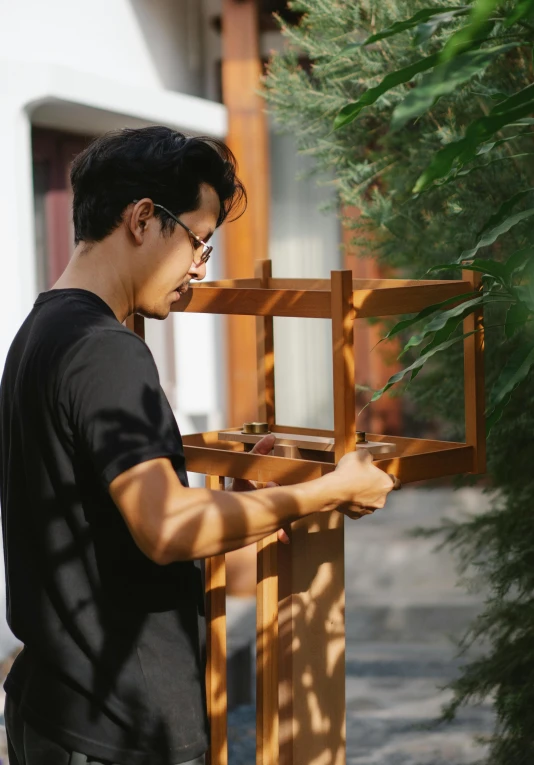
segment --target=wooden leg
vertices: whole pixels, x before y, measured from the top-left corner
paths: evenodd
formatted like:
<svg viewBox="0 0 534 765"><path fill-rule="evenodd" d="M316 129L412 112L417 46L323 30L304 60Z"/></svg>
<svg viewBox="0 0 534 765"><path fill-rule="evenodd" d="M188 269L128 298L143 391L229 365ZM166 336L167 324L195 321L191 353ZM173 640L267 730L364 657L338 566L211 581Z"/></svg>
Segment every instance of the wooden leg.
<svg viewBox="0 0 534 765"><path fill-rule="evenodd" d="M486 470L485 393L484 374L484 334L483 309L469 315L463 322L463 328L465 333L477 330L477 333L470 336L464 340L464 391L466 434L466 443L474 447L472 472L476 474L483 474ZM474 291L480 287L481 281L481 274L473 272L464 272L464 280L469 281Z"/></svg>
<svg viewBox="0 0 534 765"><path fill-rule="evenodd" d="M218 555L206 560L206 654L207 658L206 677L206 689L211 743L206 758L206 765L228 765L227 720L226 632L226 592L225 555ZM206 476L206 487L212 489L224 489L224 479L214 476Z"/></svg>
<svg viewBox="0 0 534 765"><path fill-rule="evenodd" d="M280 587L279 620L280 674L279 696L280 712L280 765L345 765L345 637L344 612L344 547L343 516L334 513L312 516L292 525L290 546L280 549L279 583Z"/></svg>
<svg viewBox="0 0 534 765"><path fill-rule="evenodd" d="M279 744L278 727L278 567L277 563L278 543L277 535L273 534L258 542L257 611L257 676L256 744L256 765L278 765L278 748Z"/></svg>

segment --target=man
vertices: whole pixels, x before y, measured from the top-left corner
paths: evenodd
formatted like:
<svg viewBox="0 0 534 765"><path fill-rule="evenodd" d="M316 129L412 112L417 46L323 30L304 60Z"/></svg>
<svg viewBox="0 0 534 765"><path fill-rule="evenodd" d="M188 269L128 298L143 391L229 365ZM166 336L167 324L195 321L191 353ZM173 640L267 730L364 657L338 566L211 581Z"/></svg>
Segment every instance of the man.
<svg viewBox="0 0 534 765"><path fill-rule="evenodd" d="M6 681L6 720L11 765L56 765L100 762L124 765L175 765L202 755L208 744L199 631L202 594L196 560L245 546L310 513L338 510L356 518L383 506L393 482L360 453L347 455L332 474L310 483L240 494L188 488L180 431L160 386L154 361L147 346L122 324L134 312L163 320L192 280L202 279L211 248L207 243L213 232L245 198L231 152L221 143L205 138L188 138L163 126L117 132L98 139L74 161L71 174L76 248L71 262L53 289L40 295L10 348L0 390L0 493L5 554L8 622L24 646ZM269 438L260 448L267 452L273 445Z"/></svg>

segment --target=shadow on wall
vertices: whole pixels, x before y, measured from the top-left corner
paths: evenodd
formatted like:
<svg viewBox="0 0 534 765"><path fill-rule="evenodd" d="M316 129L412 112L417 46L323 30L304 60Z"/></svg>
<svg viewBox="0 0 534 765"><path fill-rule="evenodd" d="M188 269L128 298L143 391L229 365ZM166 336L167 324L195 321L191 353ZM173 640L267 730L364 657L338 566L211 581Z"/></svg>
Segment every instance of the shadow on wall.
<svg viewBox="0 0 534 765"><path fill-rule="evenodd" d="M202 54L203 32L203 22L202 5L198 0L130 0L130 4L138 22L138 33L144 38L145 44L163 89L190 95L202 95L204 58Z"/></svg>

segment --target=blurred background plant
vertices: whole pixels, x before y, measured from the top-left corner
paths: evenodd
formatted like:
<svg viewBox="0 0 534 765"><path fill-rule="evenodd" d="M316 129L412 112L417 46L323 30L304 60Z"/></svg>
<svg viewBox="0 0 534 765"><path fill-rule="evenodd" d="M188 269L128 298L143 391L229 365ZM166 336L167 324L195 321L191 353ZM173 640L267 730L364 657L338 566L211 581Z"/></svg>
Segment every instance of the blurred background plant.
<svg viewBox="0 0 534 765"><path fill-rule="evenodd" d="M299 0L288 5L302 15L298 24L280 23L288 48L273 55L264 82L267 101L281 129L296 136L301 151L313 157L317 171L330 173L342 209L360 212L346 216L345 225L353 229L359 251L403 275L417 279L428 273L459 277L464 268L481 274L481 285L461 304L441 305L390 327L387 337L405 338L400 358L408 363L372 396L375 401L395 383L411 378L407 390L421 422L439 422L444 436L462 439L463 407L462 322L471 312L484 310L488 397L488 470L493 498L489 511L440 528L444 542L457 550L462 570L475 572L474 579L489 590L484 609L462 644L484 646L483 654L468 663L453 686L454 698L443 714L450 719L460 705L493 696L497 718L487 762L493 765L531 763L534 753L534 526L531 515L534 498L534 407L533 283L534 217L534 88L532 58L534 39L534 0L477 0L471 4L424 3L413 0L360 0Z"/></svg>

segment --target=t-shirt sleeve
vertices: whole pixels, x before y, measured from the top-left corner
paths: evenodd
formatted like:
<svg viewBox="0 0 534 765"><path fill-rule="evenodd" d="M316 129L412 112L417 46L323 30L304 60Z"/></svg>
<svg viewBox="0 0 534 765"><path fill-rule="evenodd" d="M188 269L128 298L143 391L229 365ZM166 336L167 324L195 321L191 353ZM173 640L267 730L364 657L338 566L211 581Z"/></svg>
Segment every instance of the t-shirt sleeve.
<svg viewBox="0 0 534 765"><path fill-rule="evenodd" d="M62 398L66 406L75 442L75 449L80 449L92 463L105 488L121 473L142 462L160 457L170 457L177 470L184 467L184 455L180 434L169 403L160 385L158 373L152 354L144 342L129 331L114 330L102 332L83 341L64 373L61 386Z"/></svg>

